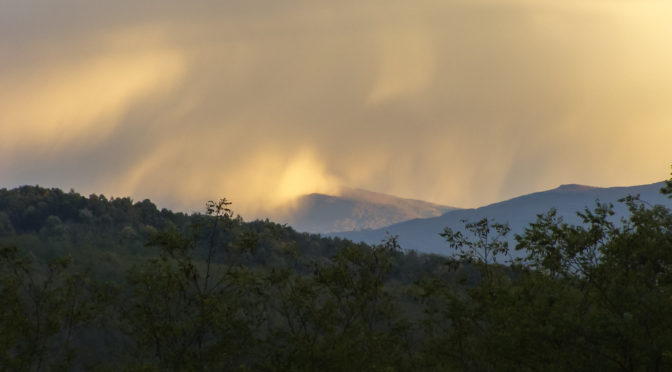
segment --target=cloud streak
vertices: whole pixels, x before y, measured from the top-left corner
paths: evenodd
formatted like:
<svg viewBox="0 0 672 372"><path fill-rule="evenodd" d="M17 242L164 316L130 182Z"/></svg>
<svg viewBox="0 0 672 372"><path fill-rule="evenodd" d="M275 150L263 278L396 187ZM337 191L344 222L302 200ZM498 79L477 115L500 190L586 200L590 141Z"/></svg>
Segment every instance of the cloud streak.
<svg viewBox="0 0 672 372"><path fill-rule="evenodd" d="M259 0L243 2L120 1L94 5L80 0L53 2L5 0L0 7L0 178L3 186L42 184L93 192L155 199L160 205L197 211L205 200L227 196L245 216L258 216L303 192L336 192L340 186L358 187L458 206L474 206L568 182L606 186L654 182L664 177L672 154L672 91L671 6L658 1L433 1L360 1L324 2Z"/></svg>

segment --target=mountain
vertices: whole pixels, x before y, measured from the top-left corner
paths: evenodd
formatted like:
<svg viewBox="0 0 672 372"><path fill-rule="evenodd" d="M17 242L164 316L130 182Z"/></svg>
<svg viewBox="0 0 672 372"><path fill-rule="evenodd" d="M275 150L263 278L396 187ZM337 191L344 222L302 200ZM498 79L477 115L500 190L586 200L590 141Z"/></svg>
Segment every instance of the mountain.
<svg viewBox="0 0 672 372"><path fill-rule="evenodd" d="M290 225L299 231L315 233L326 233L340 231L358 231L379 228L411 219L435 217L458 208L445 206L418 200L401 198L390 195L358 189L343 188L338 196L315 193L299 197L289 211L283 215L273 217L274 219Z"/></svg>
<svg viewBox="0 0 672 372"><path fill-rule="evenodd" d="M598 199L601 203L613 203L616 214L612 217L616 221L628 215L627 207L617 200L630 195L640 195L641 199L650 204L662 204L670 208L672 201L659 192L664 182L640 186L603 188L572 184L561 186L555 189L530 194L475 209L454 210L437 217L416 219L373 230L335 233L332 236L370 243L378 243L388 235L398 235L402 248L415 250L420 252L446 254L450 253L448 245L439 234L447 227L456 230L463 230L463 220L476 221L486 217L501 223L508 222L511 229L508 241L515 246L514 234L521 234L530 223L535 221L538 214L546 213L552 208L556 208L558 213L567 223L578 224L580 220L576 213L582 211L587 207L592 209Z"/></svg>

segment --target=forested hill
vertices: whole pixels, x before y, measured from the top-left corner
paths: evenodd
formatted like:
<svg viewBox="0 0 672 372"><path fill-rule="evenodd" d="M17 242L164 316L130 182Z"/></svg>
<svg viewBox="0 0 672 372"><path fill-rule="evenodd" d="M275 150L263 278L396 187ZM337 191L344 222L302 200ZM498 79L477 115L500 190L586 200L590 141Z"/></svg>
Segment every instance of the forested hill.
<svg viewBox="0 0 672 372"><path fill-rule="evenodd" d="M128 197L110 198L95 194L85 197L73 191L65 192L56 188L44 188L37 186L23 186L15 189L0 189L0 241L16 244L39 260L45 260L66 255L70 256L77 262L89 265L104 266L112 261L126 268L142 259L158 255L158 249L147 244L159 232L174 231L190 235L198 225L207 225L208 216L200 213L189 215L160 208L147 199L137 202ZM246 222L231 213L227 234L222 235L223 245L232 245L245 237L255 239L255 250L247 259L261 264L283 259L279 257L287 253L282 249L293 249L311 257L330 257L336 249L347 243L343 240L323 238L318 235L297 232L290 227L265 220Z"/></svg>
<svg viewBox="0 0 672 372"><path fill-rule="evenodd" d="M190 216L182 213L175 213L165 209L160 210L149 200L134 203L130 198L107 198L102 195L92 195L85 197L73 191L66 193L59 189L49 189L36 186L24 186L12 190L0 189L0 239L6 242L14 243L40 261L67 255L71 256L76 262L101 268L115 264L130 267L135 256L141 257L156 254L157 250L145 246L152 235L159 231L171 228L181 228L189 224Z"/></svg>
<svg viewBox="0 0 672 372"><path fill-rule="evenodd" d="M40 234L46 236L64 237L66 233L76 233L67 229L79 225L88 225L103 230L111 230L121 227L131 227L134 233L148 229L152 230L165 228L169 226L183 225L189 217L182 213L174 213L166 209L160 210L149 200L134 203L129 197L107 199L104 195L91 194L88 198L73 191L66 193L59 189L49 189L36 186L23 186L12 190L0 189L0 236L9 236L15 234Z"/></svg>
<svg viewBox="0 0 672 372"><path fill-rule="evenodd" d="M226 199L205 203L204 213L188 215L159 209L148 200L135 203L127 198L84 197L76 193L28 186L0 192L0 370L14 371L200 371L204 370L273 371L636 371L672 371L672 212L664 206L653 206L631 197L625 202L631 218L617 226L608 219L614 211L605 206L583 213L581 227L564 223L552 212L537 218L517 240L516 248L505 244L508 228L485 219L468 222L463 230L444 229L442 236L453 254L447 257L403 252L394 236L377 245L356 244L347 240L309 235L269 221L245 221L235 215ZM663 186L665 194L672 194L672 181Z"/></svg>
<svg viewBox="0 0 672 372"><path fill-rule="evenodd" d="M426 273L442 270L444 258L402 253L393 239L377 247L297 231L267 220L243 221L225 200L204 203L204 212L190 215L157 208L149 199L134 203L129 197L109 198L29 185L13 189L0 189L0 364L0 370L49 370L61 368L84 370L125 366L130 370L201 370L205 368L248 370L248 365L263 370L308 369L338 370L347 365L363 367L372 361L339 361L354 353L358 338L347 341L337 329L349 322L361 331L363 317L379 326L390 320L378 313L390 304L391 297L383 300L383 286L400 288L418 280ZM390 360L396 349L378 350L376 360ZM287 328L287 322L305 322L303 331ZM339 308L325 293L329 292L349 308ZM372 350L356 351L360 359ZM329 350L340 341L342 350ZM148 340L148 332L161 334ZM368 313L351 313L356 307ZM44 323L51 323L50 329L42 329ZM314 352L323 353L316 362ZM325 338L317 344L316 336Z"/></svg>

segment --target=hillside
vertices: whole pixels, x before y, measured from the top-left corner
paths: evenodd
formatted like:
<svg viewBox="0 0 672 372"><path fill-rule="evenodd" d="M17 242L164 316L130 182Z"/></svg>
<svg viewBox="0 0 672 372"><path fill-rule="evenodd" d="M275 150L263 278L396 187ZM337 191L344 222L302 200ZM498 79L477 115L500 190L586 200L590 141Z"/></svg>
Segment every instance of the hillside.
<svg viewBox="0 0 672 372"><path fill-rule="evenodd" d="M374 229L412 219L421 218L435 217L458 208L435 204L419 200L407 199L385 194L358 189L343 188L338 196L315 193L299 197L287 210L290 212L274 215L273 219L280 222L287 223L298 231L303 231L313 233L324 233L344 231L356 231Z"/></svg>
<svg viewBox="0 0 672 372"><path fill-rule="evenodd" d="M592 209L597 201L614 204L616 215L612 217L615 222L621 217L627 217L627 207L617 201L629 195L640 195L642 200L652 204L662 204L669 207L671 201L659 192L664 182L647 185L624 187L603 188L572 184L563 185L555 189L522 196L474 209L453 210L439 217L416 219L369 231L333 233L332 236L370 243L380 242L389 234L399 236L399 242L403 248L426 253L451 254L445 241L438 235L447 227L460 231L463 227L462 220L476 221L486 217L501 223L508 222L511 228L509 243L514 244L514 235L523 233L524 229L536 219L536 215L547 212L554 207L567 223L575 224L581 221L575 213L583 211L587 207Z"/></svg>
<svg viewBox="0 0 672 372"><path fill-rule="evenodd" d="M403 252L393 237L378 245L356 244L346 240L302 233L267 220L246 222L234 215L226 199L207 203L206 213L188 215L158 208L149 200L134 202L129 198L85 197L73 192L28 186L0 191L0 369L14 371L107 371L220 370L243 371L397 371L438 370L493 371L584 370L617 371L629 363L647 370L671 370L672 324L672 211L632 201L628 206L633 215L625 229L615 229L603 215L596 214L591 229L564 225L551 220L541 224L519 241L527 256L522 264L496 264L490 255L480 253L501 249L482 233L456 238L461 254L450 257ZM488 206L485 211L452 211L434 220L441 222L455 214L474 216L479 212L506 215L514 208L523 214L554 203L579 205L597 193L603 198L621 196L623 192L641 191L648 198L655 185L623 189L598 189L572 185Z"/></svg>

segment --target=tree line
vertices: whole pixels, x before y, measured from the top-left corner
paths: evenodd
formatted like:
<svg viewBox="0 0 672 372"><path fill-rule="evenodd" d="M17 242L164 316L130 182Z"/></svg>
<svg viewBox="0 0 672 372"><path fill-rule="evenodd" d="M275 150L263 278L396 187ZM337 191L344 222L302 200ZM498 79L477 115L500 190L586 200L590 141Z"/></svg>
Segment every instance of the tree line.
<svg viewBox="0 0 672 372"><path fill-rule="evenodd" d="M427 255L404 251L393 235L376 246L302 233L267 220L246 222L234 214L227 199L207 203L205 213L189 215L158 209L148 200L134 203L130 198L83 197L77 193L27 186L12 190L0 189L0 367L14 371L82 370L175 371L209 370L330 371L358 370L499 371L664 371L672 369L672 212L667 206L652 206L634 196L622 200L630 210L629 218L614 221L612 206L600 204L579 213L584 224L568 225L552 211L539 216L516 240L515 248L508 245L508 226L490 220L466 221L466 232L444 229L447 256ZM660 192L672 195L672 178Z"/></svg>

